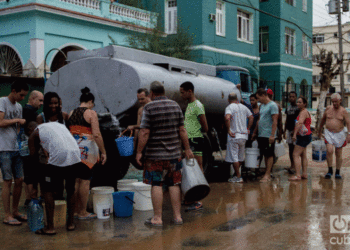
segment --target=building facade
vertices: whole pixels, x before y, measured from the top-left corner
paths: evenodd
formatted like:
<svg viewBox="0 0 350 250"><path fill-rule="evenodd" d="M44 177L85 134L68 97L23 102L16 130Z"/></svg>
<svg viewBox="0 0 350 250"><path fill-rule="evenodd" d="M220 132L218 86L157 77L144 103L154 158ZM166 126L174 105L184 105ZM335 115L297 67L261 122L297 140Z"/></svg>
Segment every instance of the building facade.
<svg viewBox="0 0 350 250"><path fill-rule="evenodd" d="M320 78L321 68L317 66L320 56L320 50L323 49L333 52L333 61L335 62L339 55L338 25L333 25L329 26L313 27L313 84L314 88L313 95L313 108L316 109L319 103L320 89ZM344 72L346 69L346 65L350 59L350 23L346 23L342 25L343 33L343 48L344 68ZM337 74L331 82L331 87L329 92L327 95L325 103L325 107L331 104L330 95L334 92L340 92L340 76ZM344 104L346 108L350 107L349 100L350 102L350 69L344 75L344 81L345 99Z"/></svg>

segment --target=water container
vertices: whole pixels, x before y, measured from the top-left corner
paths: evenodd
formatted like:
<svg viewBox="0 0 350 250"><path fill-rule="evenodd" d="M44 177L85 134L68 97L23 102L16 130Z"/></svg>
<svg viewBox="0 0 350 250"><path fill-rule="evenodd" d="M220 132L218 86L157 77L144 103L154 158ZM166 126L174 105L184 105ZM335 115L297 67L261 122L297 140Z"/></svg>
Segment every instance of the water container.
<svg viewBox="0 0 350 250"><path fill-rule="evenodd" d="M120 217L128 217L132 216L133 210L134 196L134 192L126 191L118 191L120 192L115 192L113 193L114 207L114 212L115 216Z"/></svg>
<svg viewBox="0 0 350 250"><path fill-rule="evenodd" d="M124 137L120 137L115 140L120 154L120 156L130 156L133 154L134 146L134 137L128 137L122 136Z"/></svg>
<svg viewBox="0 0 350 250"><path fill-rule="evenodd" d="M184 200L190 202L199 201L205 198L210 192L210 188L208 183L205 177L196 160L194 158L189 160L185 159L182 160L183 167L182 165L182 176L181 189L184 195Z"/></svg>
<svg viewBox="0 0 350 250"><path fill-rule="evenodd" d="M139 182L134 182L132 184L135 195L134 196L134 202L135 200L134 209L136 210L145 211L152 210L153 208L151 196L151 190L152 186L150 185Z"/></svg>
<svg viewBox="0 0 350 250"><path fill-rule="evenodd" d="M255 141L253 141L252 146L252 148L258 148L258 143L255 139Z"/></svg>
<svg viewBox="0 0 350 250"><path fill-rule="evenodd" d="M34 232L43 228L44 228L44 211L42 206L37 199L32 199L29 204L28 207L27 211L28 223L30 230Z"/></svg>
<svg viewBox="0 0 350 250"><path fill-rule="evenodd" d="M122 180L118 180L117 185L118 192L119 191L133 191L134 188L133 188L132 184L136 182L138 182L138 180L136 179L120 179Z"/></svg>
<svg viewBox="0 0 350 250"><path fill-rule="evenodd" d="M317 141L313 141L312 144L312 160L316 162L324 162L326 159L327 152L326 147L326 145L324 141L323 140L319 140Z"/></svg>
<svg viewBox="0 0 350 250"><path fill-rule="evenodd" d="M285 155L286 152L285 151L284 145L281 141L281 143L276 143L275 146L275 155L276 157L280 157L284 155Z"/></svg>
<svg viewBox="0 0 350 250"><path fill-rule="evenodd" d="M257 148L246 148L245 154L246 153L245 163L245 167L248 168L259 168L259 149Z"/></svg>
<svg viewBox="0 0 350 250"><path fill-rule="evenodd" d="M110 217L110 213L114 212L113 211L113 198L112 194L114 193L114 188L112 187L93 187L91 191L93 195L93 209L95 214L97 214L97 218L102 219L106 219Z"/></svg>

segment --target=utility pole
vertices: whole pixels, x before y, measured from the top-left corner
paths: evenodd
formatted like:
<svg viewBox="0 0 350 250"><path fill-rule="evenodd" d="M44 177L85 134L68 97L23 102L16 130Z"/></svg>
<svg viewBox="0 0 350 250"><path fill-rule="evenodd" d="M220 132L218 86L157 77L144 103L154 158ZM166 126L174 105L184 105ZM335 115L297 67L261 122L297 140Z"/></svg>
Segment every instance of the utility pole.
<svg viewBox="0 0 350 250"><path fill-rule="evenodd" d="M340 77L340 87L341 93L342 103L343 107L345 103L344 90L344 80L343 61L343 43L342 39L343 35L342 36L342 32L341 13L342 15L341 6L341 0L339 0L337 1L338 13L338 29L339 47L339 51L340 69L339 73ZM343 0L346 1L348 0Z"/></svg>

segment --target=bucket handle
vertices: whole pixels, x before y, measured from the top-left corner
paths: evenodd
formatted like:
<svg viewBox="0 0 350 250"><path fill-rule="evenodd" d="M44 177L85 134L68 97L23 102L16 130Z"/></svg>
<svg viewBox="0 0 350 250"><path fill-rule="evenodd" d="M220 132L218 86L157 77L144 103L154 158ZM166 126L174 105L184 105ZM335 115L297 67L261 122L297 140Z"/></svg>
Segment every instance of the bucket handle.
<svg viewBox="0 0 350 250"><path fill-rule="evenodd" d="M148 196L143 194L144 193L137 191L139 190L134 190L134 192L136 192L142 196L146 197L147 198L151 198L149 197ZM134 201L134 203L135 203L135 202Z"/></svg>
<svg viewBox="0 0 350 250"><path fill-rule="evenodd" d="M128 137L132 137L133 131L134 130L129 130L127 129L125 130L120 134L118 138L120 138L125 132L130 131L130 136Z"/></svg>
<svg viewBox="0 0 350 250"><path fill-rule="evenodd" d="M131 199L129 197L125 196L125 198L132 202L134 204L136 203Z"/></svg>

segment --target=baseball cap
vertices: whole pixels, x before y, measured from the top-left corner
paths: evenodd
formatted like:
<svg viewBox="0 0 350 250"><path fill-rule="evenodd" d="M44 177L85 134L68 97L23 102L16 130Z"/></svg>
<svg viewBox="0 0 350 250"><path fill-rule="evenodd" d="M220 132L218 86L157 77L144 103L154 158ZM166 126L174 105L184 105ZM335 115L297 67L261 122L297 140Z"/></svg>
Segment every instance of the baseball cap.
<svg viewBox="0 0 350 250"><path fill-rule="evenodd" d="M270 89L269 89L265 92L269 95L273 95L273 91Z"/></svg>

